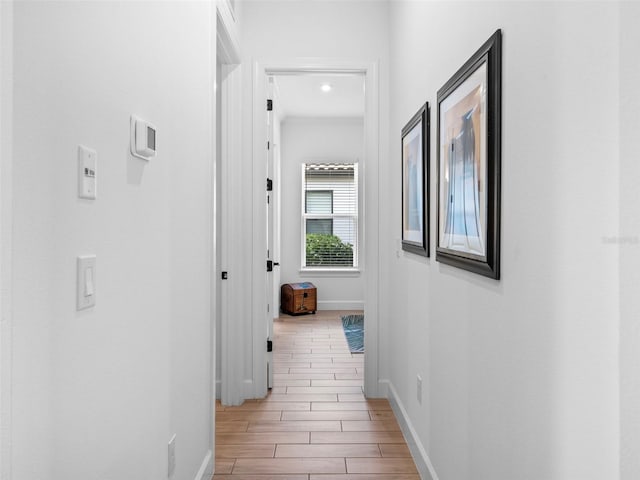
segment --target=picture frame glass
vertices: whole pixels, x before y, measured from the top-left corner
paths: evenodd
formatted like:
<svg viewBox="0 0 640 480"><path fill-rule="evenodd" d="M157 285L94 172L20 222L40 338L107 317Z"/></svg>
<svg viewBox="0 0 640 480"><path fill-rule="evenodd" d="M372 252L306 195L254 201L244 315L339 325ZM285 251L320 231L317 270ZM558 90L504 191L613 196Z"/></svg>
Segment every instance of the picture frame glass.
<svg viewBox="0 0 640 480"><path fill-rule="evenodd" d="M485 261L487 257L487 227L488 211L487 164L488 160L487 141L488 118L487 111L488 65L486 59L439 104L439 185L438 246L466 257Z"/></svg>
<svg viewBox="0 0 640 480"><path fill-rule="evenodd" d="M422 121L418 121L407 133L402 139L403 177L403 241L423 246L424 240L424 197L423 146L423 126Z"/></svg>

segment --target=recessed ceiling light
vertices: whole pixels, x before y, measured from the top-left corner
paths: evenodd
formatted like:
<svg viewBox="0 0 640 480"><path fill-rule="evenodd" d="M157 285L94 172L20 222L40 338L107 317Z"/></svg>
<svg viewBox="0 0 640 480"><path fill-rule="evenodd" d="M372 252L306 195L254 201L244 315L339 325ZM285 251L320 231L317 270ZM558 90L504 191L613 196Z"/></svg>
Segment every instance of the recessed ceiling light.
<svg viewBox="0 0 640 480"><path fill-rule="evenodd" d="M332 86L329 84L324 84L321 86L321 90L324 92L330 92L332 90Z"/></svg>

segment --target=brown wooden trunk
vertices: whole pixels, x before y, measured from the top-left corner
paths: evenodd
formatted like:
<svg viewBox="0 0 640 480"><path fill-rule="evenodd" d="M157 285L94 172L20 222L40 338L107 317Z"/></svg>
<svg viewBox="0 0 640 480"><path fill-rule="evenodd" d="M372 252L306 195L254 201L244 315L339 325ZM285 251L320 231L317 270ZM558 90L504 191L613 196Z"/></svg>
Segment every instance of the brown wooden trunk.
<svg viewBox="0 0 640 480"><path fill-rule="evenodd" d="M282 311L291 315L297 315L305 313L316 313L317 307L317 289L312 283L308 282L301 283L285 284L281 286L281 307Z"/></svg>

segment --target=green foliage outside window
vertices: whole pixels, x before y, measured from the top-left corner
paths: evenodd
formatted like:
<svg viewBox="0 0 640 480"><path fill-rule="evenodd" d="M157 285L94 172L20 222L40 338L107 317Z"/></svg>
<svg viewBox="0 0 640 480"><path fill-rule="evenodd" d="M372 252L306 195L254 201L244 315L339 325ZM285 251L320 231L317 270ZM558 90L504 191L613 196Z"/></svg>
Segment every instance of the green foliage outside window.
<svg viewBox="0 0 640 480"><path fill-rule="evenodd" d="M306 234L306 266L344 266L353 267L353 245L343 242L336 235L321 234Z"/></svg>

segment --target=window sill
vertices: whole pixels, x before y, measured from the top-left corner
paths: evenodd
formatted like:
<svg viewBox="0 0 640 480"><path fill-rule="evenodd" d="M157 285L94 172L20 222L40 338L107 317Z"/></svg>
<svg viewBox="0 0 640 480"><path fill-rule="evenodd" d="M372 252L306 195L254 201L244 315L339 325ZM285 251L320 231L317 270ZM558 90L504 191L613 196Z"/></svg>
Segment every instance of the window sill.
<svg viewBox="0 0 640 480"><path fill-rule="evenodd" d="M305 277L334 277L338 278L353 277L359 277L361 273L360 268L303 268L299 270L300 276Z"/></svg>

